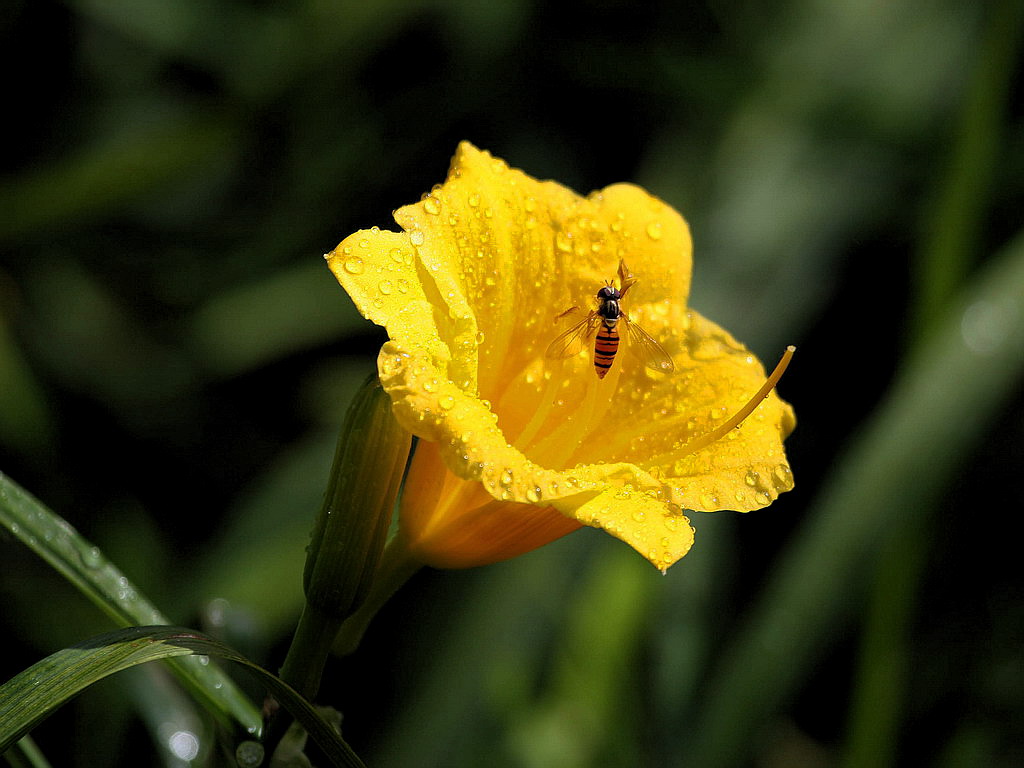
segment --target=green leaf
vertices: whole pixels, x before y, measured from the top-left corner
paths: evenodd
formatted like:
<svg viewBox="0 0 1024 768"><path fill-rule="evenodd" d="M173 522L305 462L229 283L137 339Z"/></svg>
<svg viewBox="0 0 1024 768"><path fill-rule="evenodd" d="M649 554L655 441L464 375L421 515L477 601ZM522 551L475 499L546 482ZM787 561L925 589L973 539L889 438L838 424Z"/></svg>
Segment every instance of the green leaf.
<svg viewBox="0 0 1024 768"><path fill-rule="evenodd" d="M242 664L258 679L307 731L334 766L360 768L363 764L329 723L321 717L315 708L284 682L221 642L197 632L180 627L151 626L128 628L101 635L55 653L22 672L0 687L0 753L5 750L66 701L94 683L114 673L146 662L188 656L213 656Z"/></svg>
<svg viewBox="0 0 1024 768"><path fill-rule="evenodd" d="M127 626L171 624L167 618L143 596L115 565L106 559L101 551L78 533L71 525L48 509L4 474L0 472L0 523L62 575L119 626ZM213 665L204 665L193 659L182 659L170 665L180 680L207 709L225 721L232 719L251 733L257 733L263 724L260 714L253 704L221 670Z"/></svg>

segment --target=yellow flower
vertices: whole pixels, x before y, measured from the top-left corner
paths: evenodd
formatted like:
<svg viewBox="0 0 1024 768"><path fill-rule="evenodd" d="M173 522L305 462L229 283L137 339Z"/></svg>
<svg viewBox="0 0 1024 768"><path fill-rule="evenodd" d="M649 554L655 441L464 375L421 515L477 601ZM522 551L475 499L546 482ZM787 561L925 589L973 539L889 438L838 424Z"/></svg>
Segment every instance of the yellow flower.
<svg viewBox="0 0 1024 768"><path fill-rule="evenodd" d="M459 146L446 182L393 215L403 231L362 230L350 236L325 258L363 316L386 328L390 338L378 356L378 371L399 422L419 438L400 506L400 528L411 557L436 567L468 567L514 557L585 525L604 528L664 570L689 551L694 533L683 511L752 510L765 506L794 485L781 442L795 425L792 409L771 390L781 369L767 386L759 360L722 329L687 307L692 247L687 223L671 208L635 185L617 184L583 198L557 183L538 181L465 142ZM674 365L646 366L628 332L606 377L594 375L592 335L579 353L558 359L545 352L573 319L555 320L569 307L593 310L596 293L607 284L620 288L631 286L621 305L626 317L646 330L669 355ZM617 273L623 259L631 271ZM746 404L753 413L736 415Z"/></svg>

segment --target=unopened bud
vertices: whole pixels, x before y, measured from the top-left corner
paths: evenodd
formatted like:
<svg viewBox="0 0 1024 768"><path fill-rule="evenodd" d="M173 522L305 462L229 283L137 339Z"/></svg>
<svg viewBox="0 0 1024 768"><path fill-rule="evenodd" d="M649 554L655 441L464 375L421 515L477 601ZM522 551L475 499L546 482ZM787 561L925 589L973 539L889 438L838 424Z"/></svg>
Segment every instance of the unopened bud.
<svg viewBox="0 0 1024 768"><path fill-rule="evenodd" d="M326 617L343 620L362 604L371 585L384 546L411 445L411 436L394 420L389 399L374 375L358 392L349 409L340 435L324 501L315 523L304 572L304 588L308 605Z"/></svg>

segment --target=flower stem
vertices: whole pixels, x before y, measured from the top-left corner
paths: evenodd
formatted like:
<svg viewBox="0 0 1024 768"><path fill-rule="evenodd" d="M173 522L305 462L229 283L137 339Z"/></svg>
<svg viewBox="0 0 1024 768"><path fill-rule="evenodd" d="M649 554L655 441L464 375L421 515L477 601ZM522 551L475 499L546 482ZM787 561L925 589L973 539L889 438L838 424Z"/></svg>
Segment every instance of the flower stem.
<svg viewBox="0 0 1024 768"><path fill-rule="evenodd" d="M308 700L313 701L318 691L324 667L335 637L342 624L341 620L318 610L307 602L304 608L280 673L280 677Z"/></svg>
<svg viewBox="0 0 1024 768"><path fill-rule="evenodd" d="M356 650L368 626L378 611L403 584L422 567L421 563L410 556L405 538L400 532L388 543L383 553L369 593L360 607L342 623L334 644L333 650L336 655L349 655Z"/></svg>

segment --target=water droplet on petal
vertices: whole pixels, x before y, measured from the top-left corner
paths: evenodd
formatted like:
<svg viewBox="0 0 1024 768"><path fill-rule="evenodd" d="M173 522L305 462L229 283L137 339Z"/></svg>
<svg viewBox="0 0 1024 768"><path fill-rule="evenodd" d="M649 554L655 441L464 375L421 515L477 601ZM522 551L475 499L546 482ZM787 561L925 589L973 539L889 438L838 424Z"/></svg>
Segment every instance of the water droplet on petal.
<svg viewBox="0 0 1024 768"><path fill-rule="evenodd" d="M468 204L472 207L478 207L481 199L479 193L474 193L469 196L468 200Z"/></svg>
<svg viewBox="0 0 1024 768"><path fill-rule="evenodd" d="M513 474L512 470L508 469L504 469L500 477L500 483L504 486L508 486L512 484L513 480Z"/></svg>
<svg viewBox="0 0 1024 768"><path fill-rule="evenodd" d="M380 281L378 287L381 293L385 295L391 295L393 288L393 284L389 281Z"/></svg>
<svg viewBox="0 0 1024 768"><path fill-rule="evenodd" d="M415 246L421 246L425 241L425 237L424 233L420 230L415 230L410 233L410 242Z"/></svg>
<svg viewBox="0 0 1024 768"><path fill-rule="evenodd" d="M655 221L648 224L646 228L647 235L653 240L660 240L662 236L662 223Z"/></svg>
<svg viewBox="0 0 1024 768"><path fill-rule="evenodd" d="M344 263L344 267L345 271L351 274L356 275L362 274L365 269L365 265L362 259L357 257L348 258Z"/></svg>
<svg viewBox="0 0 1024 768"><path fill-rule="evenodd" d="M527 489L526 493L526 497L528 501L532 503L536 503L540 501L541 497L541 489L535 486Z"/></svg>
<svg viewBox="0 0 1024 768"><path fill-rule="evenodd" d="M772 473L773 483L778 490L789 490L792 486L792 473L789 467L783 463L775 467Z"/></svg>
<svg viewBox="0 0 1024 768"><path fill-rule="evenodd" d="M433 215L439 214L441 209L441 202L436 198L428 195L424 200L424 208L427 213Z"/></svg>

